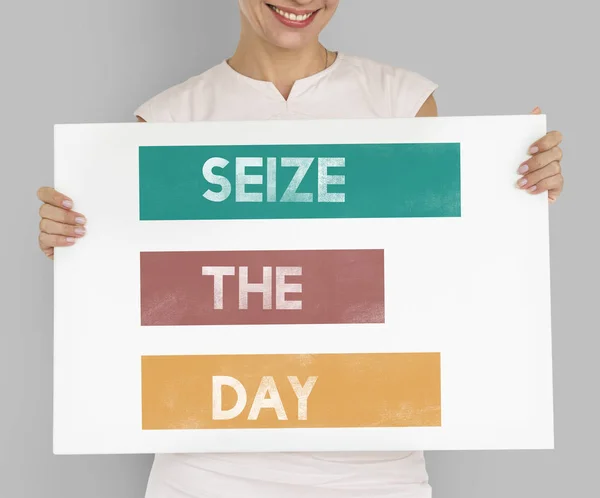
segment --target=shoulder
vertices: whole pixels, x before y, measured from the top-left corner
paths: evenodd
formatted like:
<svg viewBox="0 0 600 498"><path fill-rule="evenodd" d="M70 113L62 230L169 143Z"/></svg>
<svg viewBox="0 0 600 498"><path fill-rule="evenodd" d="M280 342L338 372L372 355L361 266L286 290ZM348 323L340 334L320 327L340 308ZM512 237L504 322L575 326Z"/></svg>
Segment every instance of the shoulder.
<svg viewBox="0 0 600 498"><path fill-rule="evenodd" d="M343 55L340 66L341 72L360 80L368 91L373 94L379 94L384 98L389 100L392 117L415 117L427 99L433 100L432 95L438 87L437 83L416 71L406 68L397 66L362 57L347 55Z"/></svg>
<svg viewBox="0 0 600 498"><path fill-rule="evenodd" d="M141 118L148 122L172 122L187 121L191 120L191 111L196 100L210 90L221 69L221 65L217 65L198 75L193 76L162 91L144 102L135 109L134 116Z"/></svg>

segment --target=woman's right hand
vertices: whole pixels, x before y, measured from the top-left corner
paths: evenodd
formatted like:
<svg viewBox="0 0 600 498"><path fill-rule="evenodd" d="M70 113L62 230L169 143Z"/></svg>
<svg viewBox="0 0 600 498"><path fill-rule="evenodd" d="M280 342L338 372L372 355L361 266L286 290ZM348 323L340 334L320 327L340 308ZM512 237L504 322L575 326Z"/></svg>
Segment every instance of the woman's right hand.
<svg viewBox="0 0 600 498"><path fill-rule="evenodd" d="M83 215L72 210L73 206L73 200L50 187L41 187L37 193L38 198L43 203L39 211L40 217L39 232L39 246L46 256L53 260L55 247L72 246L77 240L85 235L86 230L85 228L86 220Z"/></svg>

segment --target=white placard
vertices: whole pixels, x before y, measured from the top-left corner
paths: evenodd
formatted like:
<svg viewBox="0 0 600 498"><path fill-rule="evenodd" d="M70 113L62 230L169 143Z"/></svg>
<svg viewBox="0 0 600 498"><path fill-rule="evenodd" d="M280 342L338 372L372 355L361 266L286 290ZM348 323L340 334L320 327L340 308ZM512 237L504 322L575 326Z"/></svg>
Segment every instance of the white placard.
<svg viewBox="0 0 600 498"><path fill-rule="evenodd" d="M503 116L284 122L56 125L55 130L55 188L73 198L76 210L88 218L88 234L72 247L55 250L55 280L54 452L62 454L485 449L553 449L553 419L548 217L547 195L530 195L516 188L517 168L526 159L528 146L546 133L546 116ZM140 221L140 147L336 144L440 144L460 144L460 216L208 220L204 219ZM307 427L264 422L276 409L262 408L263 426L253 426L247 415L257 393L249 387L247 405L240 428L206 427L190 412L190 423L162 429L144 429L142 411L142 357L226 355L318 355L329 354L436 353L440 357L441 418L438 426ZM292 250L383 250L385 254L385 323L144 325L140 284L140 254L146 252L287 251ZM319 411L311 403L324 379L319 378L308 398L308 418ZM346 186L350 187L352 168L345 161ZM295 406L285 406L288 417L296 417ZM179 401L164 400L166 413ZM262 185L266 202L268 178L265 172ZM197 393L213 400L215 391ZM199 184L197 194L201 197L207 190ZM330 191L344 191L339 184Z"/></svg>

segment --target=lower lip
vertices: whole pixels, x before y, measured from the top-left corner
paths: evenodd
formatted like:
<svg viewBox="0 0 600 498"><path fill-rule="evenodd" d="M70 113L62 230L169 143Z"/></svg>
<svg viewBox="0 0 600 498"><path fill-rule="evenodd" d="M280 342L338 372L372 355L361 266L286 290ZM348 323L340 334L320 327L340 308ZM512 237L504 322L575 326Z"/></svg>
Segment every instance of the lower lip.
<svg viewBox="0 0 600 498"><path fill-rule="evenodd" d="M303 21L295 21L287 18L281 15L269 7L267 7L281 23L289 27L296 28L304 28L308 26L313 22L316 15L317 15L318 11L313 13L312 15Z"/></svg>

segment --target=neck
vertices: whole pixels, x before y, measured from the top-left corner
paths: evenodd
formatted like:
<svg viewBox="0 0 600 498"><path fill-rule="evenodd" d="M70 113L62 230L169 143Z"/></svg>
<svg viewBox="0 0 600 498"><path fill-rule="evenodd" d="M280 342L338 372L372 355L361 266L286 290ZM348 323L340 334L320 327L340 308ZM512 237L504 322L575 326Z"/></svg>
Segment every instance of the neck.
<svg viewBox="0 0 600 498"><path fill-rule="evenodd" d="M284 49L268 43L246 29L242 29L242 34L235 53L228 61L229 65L238 72L253 79L272 82L286 100L287 99L295 81L315 74L325 69L326 65L332 62L335 57L330 54L318 40L297 50Z"/></svg>

